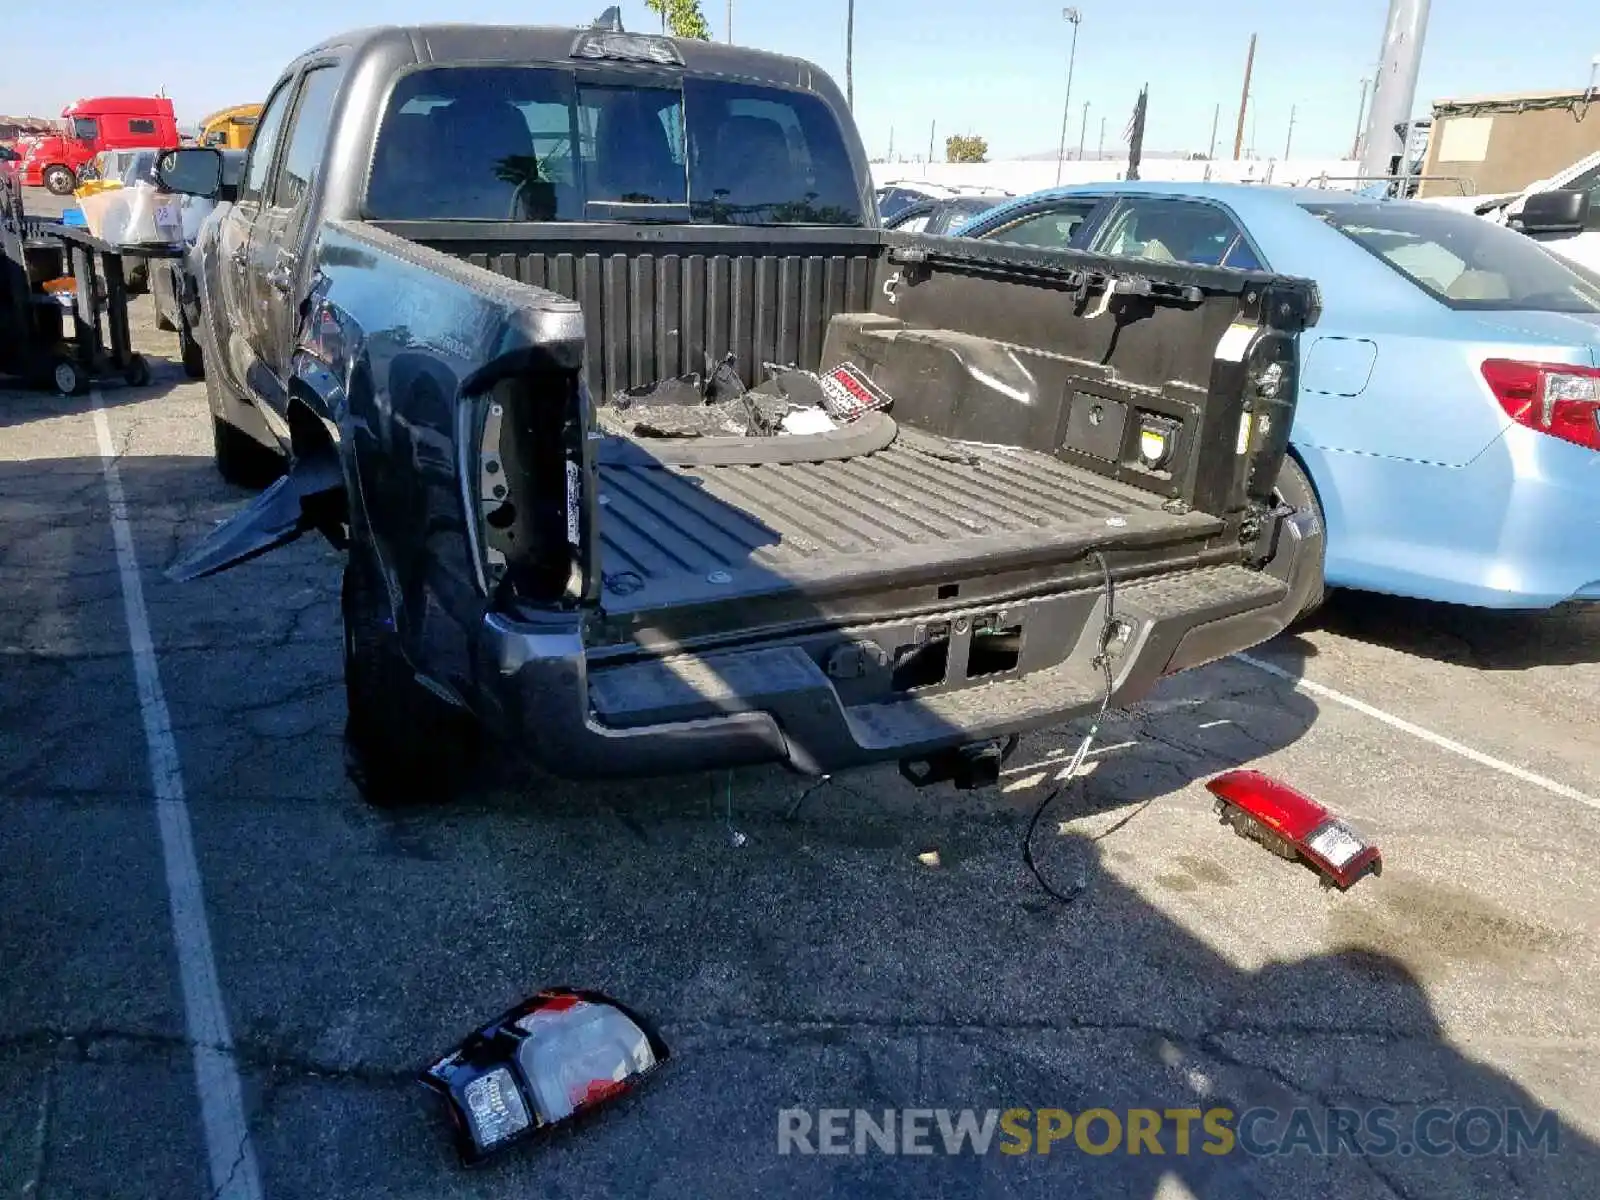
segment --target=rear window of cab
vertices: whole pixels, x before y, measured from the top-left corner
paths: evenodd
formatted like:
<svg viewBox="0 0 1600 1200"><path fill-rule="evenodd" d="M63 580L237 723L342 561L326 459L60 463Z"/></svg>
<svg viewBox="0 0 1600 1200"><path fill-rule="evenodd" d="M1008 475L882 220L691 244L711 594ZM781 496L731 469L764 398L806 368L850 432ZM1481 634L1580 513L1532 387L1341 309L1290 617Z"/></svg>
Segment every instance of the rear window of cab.
<svg viewBox="0 0 1600 1200"><path fill-rule="evenodd" d="M770 86L688 76L642 76L636 81L560 68L449 66L412 71L397 83L382 118L367 189L366 215L376 220L655 221L698 224L859 226L863 223L857 178L836 117L819 96Z"/></svg>

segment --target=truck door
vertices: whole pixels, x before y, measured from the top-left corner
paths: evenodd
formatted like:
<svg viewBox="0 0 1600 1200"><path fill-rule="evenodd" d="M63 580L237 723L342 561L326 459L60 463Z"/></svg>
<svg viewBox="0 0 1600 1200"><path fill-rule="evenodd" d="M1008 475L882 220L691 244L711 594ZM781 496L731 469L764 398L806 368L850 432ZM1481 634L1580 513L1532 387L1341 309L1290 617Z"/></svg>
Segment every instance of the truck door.
<svg viewBox="0 0 1600 1200"><path fill-rule="evenodd" d="M344 72L337 63L312 64L303 75L280 155L265 190L249 248L249 281L253 293L252 326L248 335L254 355L271 376L281 397L287 382L293 341L298 328L300 303L306 292L306 252L309 219L316 204L321 163L331 125L334 105ZM280 400L267 396L276 408Z"/></svg>
<svg viewBox="0 0 1600 1200"><path fill-rule="evenodd" d="M249 153L237 197L223 217L218 234L217 282L221 289L222 306L217 310L233 316L248 348L249 327L254 320L251 289L247 279L249 268L249 247L254 226L262 211L262 202L294 92L295 76L291 74L278 84L263 113L260 132ZM214 329L233 384L243 391L250 357L231 345L229 323L221 322Z"/></svg>

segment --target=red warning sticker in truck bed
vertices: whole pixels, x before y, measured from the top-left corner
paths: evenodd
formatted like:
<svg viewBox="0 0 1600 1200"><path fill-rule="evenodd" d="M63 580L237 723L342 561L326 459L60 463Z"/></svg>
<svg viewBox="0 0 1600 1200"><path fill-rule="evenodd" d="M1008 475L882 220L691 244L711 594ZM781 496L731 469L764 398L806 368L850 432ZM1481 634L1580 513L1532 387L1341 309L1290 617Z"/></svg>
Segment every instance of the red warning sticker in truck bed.
<svg viewBox="0 0 1600 1200"><path fill-rule="evenodd" d="M820 379L823 395L823 406L830 416L841 422L851 421L868 411L884 409L890 406L892 398L852 363L846 362L823 374Z"/></svg>

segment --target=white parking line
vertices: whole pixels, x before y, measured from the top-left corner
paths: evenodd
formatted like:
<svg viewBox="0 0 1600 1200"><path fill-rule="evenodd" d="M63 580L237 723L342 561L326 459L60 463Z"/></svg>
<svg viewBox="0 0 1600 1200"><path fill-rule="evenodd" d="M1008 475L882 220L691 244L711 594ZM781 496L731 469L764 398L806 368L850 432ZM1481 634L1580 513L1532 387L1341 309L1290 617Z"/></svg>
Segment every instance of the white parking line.
<svg viewBox="0 0 1600 1200"><path fill-rule="evenodd" d="M101 459L135 676L146 741L168 887L171 918L211 1178L214 1200L260 1200L263 1194L242 1097L242 1090L212 947L178 753L163 693L116 454L99 391L91 392L94 422Z"/></svg>
<svg viewBox="0 0 1600 1200"><path fill-rule="evenodd" d="M1243 653L1233 655L1239 661L1285 681L1297 688L1340 704L1436 747L1561 797L1600 810L1600 801L1571 787L1480 751L1427 729L1325 685L1308 680L1274 664Z"/></svg>

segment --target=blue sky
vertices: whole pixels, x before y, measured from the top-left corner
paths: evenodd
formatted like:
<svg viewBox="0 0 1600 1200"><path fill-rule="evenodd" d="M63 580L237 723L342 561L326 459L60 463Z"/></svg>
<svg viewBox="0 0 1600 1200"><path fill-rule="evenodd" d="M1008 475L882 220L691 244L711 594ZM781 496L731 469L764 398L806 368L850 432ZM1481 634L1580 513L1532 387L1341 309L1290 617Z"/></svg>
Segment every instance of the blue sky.
<svg viewBox="0 0 1600 1200"><path fill-rule="evenodd" d="M1222 105L1218 151L1230 153L1248 37L1258 32L1253 139L1261 155L1282 155L1291 105L1296 106L1295 156L1335 156L1348 150L1354 135L1361 80L1378 54L1388 0L1235 0L1229 5L1182 0L1077 0L1082 13L1068 145L1077 145L1084 100L1090 104L1087 142L1092 152L1105 116L1108 151L1118 146L1141 82L1152 85L1148 145L1157 149L1205 150L1210 141L1214 104ZM63 29L59 9L31 2L5 18L5 69L0 75L0 112L54 116L70 99L91 94L151 94L164 85L184 122L224 105L262 98L284 62L326 34L361 25L426 21L588 23L607 0L450 0L277 0L273 3L219 5L213 0L163 0L159 3L88 6ZM1070 28L1055 0L1018 0L981 6L960 0L856 0L856 116L871 154L884 154L892 132L898 153L926 153L930 122L937 122L940 151L947 132L981 133L997 158L1051 150L1059 139ZM1600 5L1593 0L1517 0L1514 21L1499 0L1433 0L1418 97L1420 112L1436 96L1584 85L1600 45ZM844 0L735 0L735 40L812 59L844 83ZM704 0L715 37L725 35L725 0ZM630 29L651 26L642 0L622 5Z"/></svg>

